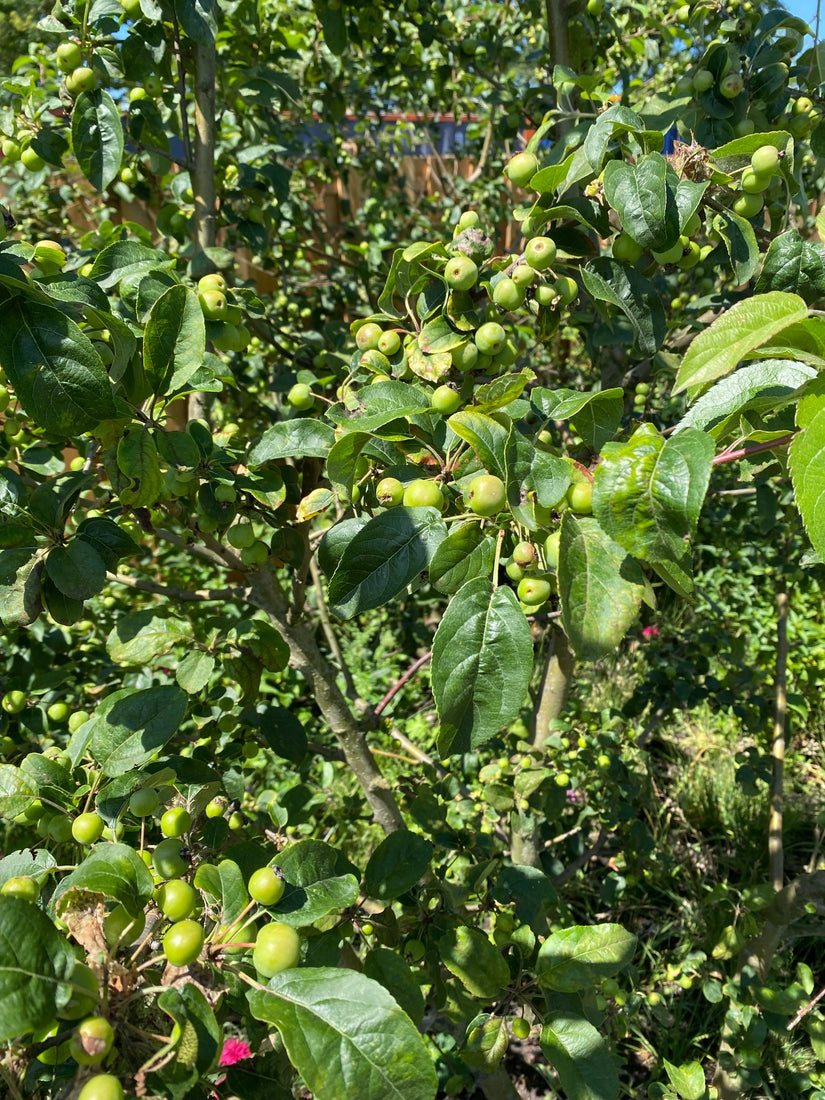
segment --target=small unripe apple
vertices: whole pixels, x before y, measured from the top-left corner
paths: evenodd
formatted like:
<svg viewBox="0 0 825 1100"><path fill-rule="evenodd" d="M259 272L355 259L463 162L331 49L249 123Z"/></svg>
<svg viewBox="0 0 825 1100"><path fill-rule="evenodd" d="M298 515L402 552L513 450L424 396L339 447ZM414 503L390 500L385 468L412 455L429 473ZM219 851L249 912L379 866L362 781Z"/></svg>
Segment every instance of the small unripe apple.
<svg viewBox="0 0 825 1100"><path fill-rule="evenodd" d="M504 482L497 475L484 474L475 478L470 482L468 494L470 507L476 514L487 517L495 515L506 507L506 490Z"/></svg>
<svg viewBox="0 0 825 1100"><path fill-rule="evenodd" d="M32 172L36 172L42 170L45 166L45 161L32 146L27 146L21 150L20 161L26 169Z"/></svg>
<svg viewBox="0 0 825 1100"><path fill-rule="evenodd" d="M519 287L510 277L504 277L498 281L493 291L492 298L493 302L503 310L511 311L519 308L525 299L525 291L523 287Z"/></svg>
<svg viewBox="0 0 825 1100"><path fill-rule="evenodd" d="M78 1100L124 1100L124 1092L122 1086L117 1078L110 1074L98 1074L87 1081L78 1096Z"/></svg>
<svg viewBox="0 0 825 1100"><path fill-rule="evenodd" d="M0 895L8 897L16 897L24 901L32 903L36 902L40 893L40 887L34 878L30 876L13 876L5 881L0 889Z"/></svg>
<svg viewBox="0 0 825 1100"><path fill-rule="evenodd" d="M551 238L544 236L536 236L529 240L525 248L525 258L530 267L538 271L544 271L555 262L557 251L555 243Z"/></svg>
<svg viewBox="0 0 825 1100"><path fill-rule="evenodd" d="M700 94L710 89L714 83L714 77L712 71L702 68L695 72L692 83L695 92Z"/></svg>
<svg viewBox="0 0 825 1100"><path fill-rule="evenodd" d="M92 92L97 86L97 77L94 71L87 66L80 66L72 71L66 78L66 87L69 94L75 97L84 92Z"/></svg>
<svg viewBox="0 0 825 1100"><path fill-rule="evenodd" d="M76 42L72 41L68 41L60 44L57 48L55 55L57 66L63 73L68 73L74 70L80 66L82 61L82 51L80 45Z"/></svg>
<svg viewBox="0 0 825 1100"><path fill-rule="evenodd" d="M568 490L567 495L567 501L569 506L572 511L578 514L589 514L592 510L592 501L593 485L591 481L577 481L572 484Z"/></svg>
<svg viewBox="0 0 825 1100"><path fill-rule="evenodd" d="M382 333L377 346L377 350L387 357L391 357L395 355L400 351L401 345L401 339L399 333L393 330L389 330Z"/></svg>
<svg viewBox="0 0 825 1100"><path fill-rule="evenodd" d="M358 329L355 335L355 341L358 348L363 351L377 349L383 331L379 325L373 322L367 322Z"/></svg>
<svg viewBox="0 0 825 1100"><path fill-rule="evenodd" d="M227 301L225 296L221 291L215 290L206 290L208 291L198 293L198 296L204 316L208 320L223 320L226 315L228 307Z"/></svg>
<svg viewBox="0 0 825 1100"><path fill-rule="evenodd" d="M537 171L539 166L537 157L533 153L525 151L514 156L507 165L505 173L514 185L518 187L527 187L533 176Z"/></svg>
<svg viewBox="0 0 825 1100"><path fill-rule="evenodd" d="M569 305L575 300L578 295L578 285L572 277L566 276L561 276L553 282L553 288L555 295L559 300L561 305Z"/></svg>
<svg viewBox="0 0 825 1100"><path fill-rule="evenodd" d="M754 173L760 177L770 177L778 173L779 169L780 159L779 151L774 145L763 145L752 154L751 159L751 167Z"/></svg>
<svg viewBox="0 0 825 1100"><path fill-rule="evenodd" d="M385 477L379 481L376 487L376 494L379 504L385 507L397 507L403 503L404 491L404 487L400 480L393 477Z"/></svg>
<svg viewBox="0 0 825 1100"><path fill-rule="evenodd" d="M222 293L226 291L227 285L226 280L222 274L216 272L205 275L198 280L198 292L218 291Z"/></svg>
<svg viewBox="0 0 825 1100"><path fill-rule="evenodd" d="M285 888L285 881L282 874L272 867L264 867L257 870L250 876L248 884L248 891L251 898L264 906L276 905L283 895Z"/></svg>
<svg viewBox="0 0 825 1100"><path fill-rule="evenodd" d="M500 324L491 321L481 325L475 333L475 342L478 352L485 355L496 355L506 343L506 332Z"/></svg>
<svg viewBox="0 0 825 1100"><path fill-rule="evenodd" d="M404 490L402 502L405 507L432 507L441 510L444 504L444 500L440 486L435 480L417 479L407 485Z"/></svg>
<svg viewBox="0 0 825 1100"><path fill-rule="evenodd" d="M553 582L550 577L538 575L536 576L526 576L519 582L517 592L518 597L521 602L531 607L537 607L544 603L553 593Z"/></svg>
<svg viewBox="0 0 825 1100"><path fill-rule="evenodd" d="M455 412L461 406L461 397L457 390L447 384L437 387L433 393L431 401L433 409L440 414L447 416Z"/></svg>
<svg viewBox="0 0 825 1100"><path fill-rule="evenodd" d="M80 1023L71 1038L70 1043L71 1056L81 1065L92 1065L103 1061L111 1049L114 1041L114 1032L107 1020L100 1016L92 1016Z"/></svg>
<svg viewBox="0 0 825 1100"><path fill-rule="evenodd" d="M457 370L463 373L474 368L477 364L479 356L479 351L476 345L473 341L468 341L451 350L452 366Z"/></svg>
<svg viewBox="0 0 825 1100"><path fill-rule="evenodd" d="M303 383L297 383L292 386L287 395L287 401L289 405L299 411L305 411L314 407L315 403L315 397L309 386Z"/></svg>
<svg viewBox="0 0 825 1100"><path fill-rule="evenodd" d="M447 263L444 270L445 283L453 290L467 291L474 287L478 276L478 269L476 264L467 256L459 254L451 258Z"/></svg>
<svg viewBox="0 0 825 1100"><path fill-rule="evenodd" d="M737 97L742 91L744 87L744 82L742 76L738 73L730 72L721 79L718 86L719 92L724 98L733 99Z"/></svg>

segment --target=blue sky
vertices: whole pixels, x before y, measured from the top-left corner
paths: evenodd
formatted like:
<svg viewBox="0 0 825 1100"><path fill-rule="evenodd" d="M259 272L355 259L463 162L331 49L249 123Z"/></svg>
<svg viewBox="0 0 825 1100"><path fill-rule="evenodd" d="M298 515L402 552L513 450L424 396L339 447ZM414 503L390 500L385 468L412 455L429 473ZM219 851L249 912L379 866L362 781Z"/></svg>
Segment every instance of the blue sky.
<svg viewBox="0 0 825 1100"><path fill-rule="evenodd" d="M799 16L804 19L813 27L815 21L815 17L817 6L817 0L784 0L784 7L793 14Z"/></svg>

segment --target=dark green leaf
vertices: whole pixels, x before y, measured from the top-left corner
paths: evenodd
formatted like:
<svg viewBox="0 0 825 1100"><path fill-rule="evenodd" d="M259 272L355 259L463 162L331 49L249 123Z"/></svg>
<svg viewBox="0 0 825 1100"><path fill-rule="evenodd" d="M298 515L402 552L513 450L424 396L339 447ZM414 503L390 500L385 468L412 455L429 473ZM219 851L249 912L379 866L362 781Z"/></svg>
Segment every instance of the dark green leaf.
<svg viewBox="0 0 825 1100"><path fill-rule="evenodd" d="M750 221L730 211L727 210L716 215L713 220L713 227L722 239L725 245L733 271L734 281L737 285L747 283L757 269L759 258L759 250L753 226Z"/></svg>
<svg viewBox="0 0 825 1100"><path fill-rule="evenodd" d="M576 656L583 660L597 660L614 651L637 616L644 590L644 579L639 564L627 555L625 551L604 532L596 520L590 517L576 518L567 511L562 520L559 570L558 574L563 626Z"/></svg>
<svg viewBox="0 0 825 1100"><path fill-rule="evenodd" d="M46 573L60 592L71 599L82 601L90 598L103 588L106 578L106 566L95 548L89 543L79 538L75 538L63 546L56 546L49 553L45 560Z"/></svg>
<svg viewBox="0 0 825 1100"><path fill-rule="evenodd" d="M439 941L439 957L448 970L457 977L472 996L488 1002L496 998L510 981L510 972L505 959L484 933L477 929L459 925L447 932Z"/></svg>
<svg viewBox="0 0 825 1100"><path fill-rule="evenodd" d="M175 285L164 292L153 305L146 324L143 346L144 370L156 396L179 390L195 373L202 364L206 339L203 312L195 292L182 285Z"/></svg>
<svg viewBox="0 0 825 1100"><path fill-rule="evenodd" d="M88 337L60 310L36 301L18 296L6 300L0 307L0 364L8 376L23 407L35 422L50 432L64 436L73 435L89 430L102 420L116 416L110 383L102 362Z"/></svg>
<svg viewBox="0 0 825 1100"><path fill-rule="evenodd" d="M28 902L14 897L0 896L0 1041L7 1042L50 1023L69 999L70 989L64 984L69 978L76 962L69 942L42 911Z"/></svg>
<svg viewBox="0 0 825 1100"><path fill-rule="evenodd" d="M264 432L263 436L253 445L248 458L248 464L252 469L279 458L308 456L325 458L335 441L334 429L330 425L312 418L301 418L275 424Z"/></svg>
<svg viewBox="0 0 825 1100"><path fill-rule="evenodd" d="M604 169L603 179L605 197L610 205L618 213L624 230L640 245L658 252L667 250L675 244L679 235L679 217L674 188L669 177L667 160L659 153L655 152L642 156L634 166L622 160L611 160Z"/></svg>
<svg viewBox="0 0 825 1100"><path fill-rule="evenodd" d="M331 609L339 618L351 618L364 611L383 606L405 589L429 564L438 545L446 535L446 528L438 512L432 508L402 508L389 510L376 516L354 536L345 549L330 583L329 596Z"/></svg>
<svg viewBox="0 0 825 1100"><path fill-rule="evenodd" d="M490 575L495 555L495 541L483 531L479 524L473 521L454 526L436 550L429 567L430 582L442 592L451 595L458 591L467 581L478 575Z"/></svg>
<svg viewBox="0 0 825 1100"><path fill-rule="evenodd" d="M587 290L595 299L605 301L617 307L626 316L634 331L636 344L642 357L653 355L659 348L664 338L666 327L664 309L660 297L653 284L629 266L607 257L601 257L589 263L580 270Z"/></svg>
<svg viewBox="0 0 825 1100"><path fill-rule="evenodd" d="M539 951L536 971L539 982L544 986L559 992L572 993L594 988L604 979L614 976L631 962L636 946L636 937L617 924L606 924L574 926L553 932L542 945Z"/></svg>
<svg viewBox="0 0 825 1100"><path fill-rule="evenodd" d="M95 190L101 192L112 182L120 171L124 142L120 110L106 91L97 89L90 92L82 92L76 98L72 112L72 146L80 168Z"/></svg>
<svg viewBox="0 0 825 1100"><path fill-rule="evenodd" d="M468 751L487 741L516 716L524 701L532 668L532 641L530 629L513 591L508 586L494 589L488 577L477 577L464 585L449 603L435 635L432 660L432 684L440 721L438 744L440 754Z"/></svg>
<svg viewBox="0 0 825 1100"><path fill-rule="evenodd" d="M804 239L797 229L792 229L772 239L755 287L755 292L782 291L798 294L811 306L825 297L825 254L822 243Z"/></svg>
<svg viewBox="0 0 825 1100"><path fill-rule="evenodd" d="M418 835L405 830L398 830L388 835L374 851L365 870L363 891L371 897L381 901L389 901L408 891L426 872L433 854L433 843Z"/></svg>
<svg viewBox="0 0 825 1100"><path fill-rule="evenodd" d="M178 643L187 639L191 632L190 626L182 620L158 614L151 608L120 617L109 634L106 645L108 656L118 664L140 666L151 663L153 659L168 652Z"/></svg>
<svg viewBox="0 0 825 1100"><path fill-rule="evenodd" d="M592 1024L581 1017L552 1013L542 1029L540 1042L542 1051L550 1064L557 1071L562 1087L570 1100L619 1100L620 1082L616 1067L604 1039Z"/></svg>
<svg viewBox="0 0 825 1100"><path fill-rule="evenodd" d="M99 704L91 721L89 749L105 776L117 776L129 768L145 763L158 749L162 748L175 732L185 716L187 703L185 694L176 686L168 685L139 690L128 688L119 690L108 696Z"/></svg>
<svg viewBox="0 0 825 1100"><path fill-rule="evenodd" d="M68 894L75 890L97 893L122 904L133 917L142 916L144 906L151 896L154 888L151 874L136 850L127 844L113 843L102 843L94 847L76 869L58 883L50 903L55 912L61 913L72 907L72 898Z"/></svg>

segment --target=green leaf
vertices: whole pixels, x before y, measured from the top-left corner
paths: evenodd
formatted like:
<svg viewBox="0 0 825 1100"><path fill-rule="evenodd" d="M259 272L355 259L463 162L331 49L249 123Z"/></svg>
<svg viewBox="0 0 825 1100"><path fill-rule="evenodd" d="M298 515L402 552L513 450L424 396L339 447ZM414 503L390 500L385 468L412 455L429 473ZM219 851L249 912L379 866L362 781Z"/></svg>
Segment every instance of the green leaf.
<svg viewBox="0 0 825 1100"><path fill-rule="evenodd" d="M38 788L33 779L18 768L12 765L2 764L0 768L0 820L13 818L26 809L38 795Z"/></svg>
<svg viewBox="0 0 825 1100"><path fill-rule="evenodd" d="M432 682L440 723L438 745L440 754L468 751L486 742L517 716L526 694L532 669L532 639L530 629L513 591L508 586L494 589L488 577L478 577L467 582L451 600L438 627L433 644Z"/></svg>
<svg viewBox="0 0 825 1100"><path fill-rule="evenodd" d="M214 45L217 32L216 5L213 0L173 0L176 15L188 38L202 46L210 47Z"/></svg>
<svg viewBox="0 0 825 1100"><path fill-rule="evenodd" d="M32 1030L49 1024L70 998L70 988L61 984L69 979L75 964L75 958L69 942L40 909L28 902L10 896L0 896L0 1041L8 1042Z"/></svg>
<svg viewBox="0 0 825 1100"><path fill-rule="evenodd" d="M77 537L94 548L100 556L109 571L115 570L120 559L137 553L139 548L129 535L108 517L95 517L83 521L77 530Z"/></svg>
<svg viewBox="0 0 825 1100"><path fill-rule="evenodd" d="M187 703L185 694L175 685L168 685L139 690L124 688L106 697L98 706L91 721L89 749L104 775L112 777L148 761L174 734L185 716Z"/></svg>
<svg viewBox="0 0 825 1100"><path fill-rule="evenodd" d="M253 445L248 456L247 465L251 468L258 467L269 461L290 457L303 457L307 456L325 458L336 440L334 430L330 425L312 418L300 418L275 424L264 432L263 436Z"/></svg>
<svg viewBox="0 0 825 1100"><path fill-rule="evenodd" d="M673 430L675 435L687 428L698 428L718 440L731 433L738 434L741 414L749 409L762 415L783 408L793 401L797 391L818 374L816 369L803 363L779 359L771 359L742 367L710 388L691 408Z"/></svg>
<svg viewBox="0 0 825 1100"><path fill-rule="evenodd" d="M341 56L346 52L348 45L348 36L345 12L340 3L333 3L328 0L318 0L316 7L323 31L324 43L334 55Z"/></svg>
<svg viewBox="0 0 825 1100"><path fill-rule="evenodd" d="M559 569L558 574L563 626L576 656L583 660L597 660L613 652L637 616L644 591L644 579L639 564L628 556L623 548L606 534L595 519L589 517L577 518L567 511L562 519Z"/></svg>
<svg viewBox="0 0 825 1100"><path fill-rule="evenodd" d="M198 694L208 683L215 667L215 658L210 654L197 650L193 650L178 664L175 675L176 681L181 688L188 694Z"/></svg>
<svg viewBox="0 0 825 1100"><path fill-rule="evenodd" d="M480 930L459 925L449 930L438 942L440 960L451 973L455 975L472 995L486 1002L494 1000L509 982L510 974L506 961L500 952Z"/></svg>
<svg viewBox="0 0 825 1100"><path fill-rule="evenodd" d="M329 585L330 608L339 618L348 619L362 612L383 606L405 589L429 564L437 547L448 532L439 514L434 508L410 508L403 507L389 510L374 517L367 525L357 532L344 551Z"/></svg>
<svg viewBox="0 0 825 1100"><path fill-rule="evenodd" d="M501 1016L492 1016L486 1013L478 1016L468 1030L461 1051L462 1061L472 1068L489 1073L493 1072L500 1064L509 1044L510 1034L507 1020Z"/></svg>
<svg viewBox="0 0 825 1100"><path fill-rule="evenodd" d="M143 427L132 427L126 431L117 446L117 468L130 483L119 490L119 498L122 503L134 508L145 507L155 503L162 492L163 481L156 444L151 433Z"/></svg>
<svg viewBox="0 0 825 1100"><path fill-rule="evenodd" d="M424 1011L424 999L418 982L411 968L395 950L380 946L371 950L364 960L364 973L366 977L380 983L398 1003L414 1023L419 1025Z"/></svg>
<svg viewBox="0 0 825 1100"><path fill-rule="evenodd" d="M685 540L693 536L709 482L715 445L711 436L695 428L689 428L665 440L651 423L638 428L627 442L610 444L604 448L594 476L593 511L603 531L631 554L646 561L680 561L685 552Z"/></svg>
<svg viewBox="0 0 825 1100"><path fill-rule="evenodd" d="M245 707L241 717L243 722L258 729L265 740L268 747L279 756L297 762L303 759L307 751L307 737L300 720L289 708L259 703L252 707Z"/></svg>
<svg viewBox="0 0 825 1100"><path fill-rule="evenodd" d="M580 270L586 288L594 299L605 301L619 308L627 318L634 332L636 345L641 356L651 356L658 350L665 336L666 320L660 296L653 284L629 266L611 258L603 257L591 261Z"/></svg>
<svg viewBox="0 0 825 1100"><path fill-rule="evenodd" d="M223 1044L223 1035L210 1004L196 984L189 982L165 991L157 998L157 1007L167 1013L178 1026L180 1036L175 1048L175 1064L195 1069L199 1074L205 1074L216 1067Z"/></svg>
<svg viewBox="0 0 825 1100"><path fill-rule="evenodd" d="M542 1053L557 1072L563 1089L570 1100L619 1100L620 1082L616 1067L605 1041L593 1025L581 1017L552 1013L542 1028L540 1042Z"/></svg>
<svg viewBox="0 0 825 1100"><path fill-rule="evenodd" d="M236 862L225 858L217 865L206 863L201 864L196 871L194 883L197 889L202 890L213 898L218 907L216 917L221 925L228 925L238 920L249 901L242 873ZM247 933L254 938L254 928Z"/></svg>
<svg viewBox="0 0 825 1100"><path fill-rule="evenodd" d="M611 137L616 133L625 133L639 134L644 131L645 126L641 118L630 109L622 106L615 106L609 108L597 117L596 122L588 129L583 145L584 153L594 173L598 175L601 171L604 158ZM531 185L536 188L536 176ZM540 180L544 170L538 176Z"/></svg>
<svg viewBox="0 0 825 1100"><path fill-rule="evenodd" d="M107 639L106 647L109 657L118 664L140 666L149 664L157 657L168 652L179 642L188 638L192 630L185 621L154 613L151 608L123 616L116 622Z"/></svg>
<svg viewBox="0 0 825 1100"><path fill-rule="evenodd" d="M429 408L430 402L424 394L407 383L390 380L369 385L358 390L355 409L340 403L333 406L327 411L327 418L348 431L372 433L396 420L412 416ZM405 429L404 438L409 433Z"/></svg>
<svg viewBox="0 0 825 1100"><path fill-rule="evenodd" d="M334 491L343 502L350 502L357 463L362 449L371 437L365 432L353 431L345 434L334 443L327 458L326 473Z"/></svg>
<svg viewBox="0 0 825 1100"><path fill-rule="evenodd" d="M136 850L129 845L117 843L103 843L94 847L82 862L66 877L59 881L49 905L59 914L72 907L72 900L69 894L75 890L92 892L116 901L123 905L133 917L141 916L147 901L151 898L154 887L151 874Z"/></svg>
<svg viewBox="0 0 825 1100"><path fill-rule="evenodd" d="M145 374L156 396L177 391L192 377L202 364L205 350L206 337L203 313L196 294L184 285L175 285L164 292L153 305L146 324L143 345L143 362Z"/></svg>
<svg viewBox="0 0 825 1100"><path fill-rule="evenodd" d="M807 533L813 547L821 558L825 552L825 408L821 408L805 427L797 433L790 446L789 463L796 501Z"/></svg>
<svg viewBox="0 0 825 1100"><path fill-rule="evenodd" d="M142 271L147 272L154 269L163 270L174 266L176 260L168 258L165 253L137 242L137 241L117 241L103 249L95 258L90 276L103 290L110 290L128 276L133 277Z"/></svg>
<svg viewBox="0 0 825 1100"><path fill-rule="evenodd" d="M382 901L390 901L409 890L427 872L433 853L432 842L417 834L404 830L398 830L388 835L373 852L365 869L364 882L364 892L372 898Z"/></svg>
<svg viewBox="0 0 825 1100"><path fill-rule="evenodd" d="M703 1100L707 1095L707 1090L704 1071L702 1065L698 1062L683 1063L679 1066L674 1065L665 1058L663 1064L670 1082L676 1090L681 1100Z"/></svg>
<svg viewBox="0 0 825 1100"><path fill-rule="evenodd" d="M36 620L42 610L41 593L41 578L44 567L43 559L32 555L31 547L0 551L0 620L4 626L27 626Z"/></svg>
<svg viewBox="0 0 825 1100"><path fill-rule="evenodd" d="M75 100L71 115L72 141L73 150L81 170L96 191L101 192L113 181L120 171L124 145L123 128L120 109L106 91L98 89L90 92L81 92Z"/></svg>
<svg viewBox="0 0 825 1100"><path fill-rule="evenodd" d="M0 886L10 878L20 876L40 876L57 866L57 862L53 855L45 849L22 849L11 853L0 860Z"/></svg>
<svg viewBox="0 0 825 1100"><path fill-rule="evenodd" d="M419 348L423 353L428 355L448 352L462 344L466 339L466 333L458 332L449 323L446 317L442 315L435 318L424 325L417 338Z"/></svg>
<svg viewBox="0 0 825 1100"><path fill-rule="evenodd" d="M509 432L509 427L495 418L466 408L450 416L447 422L453 432L470 445L487 471L507 481L507 462L506 457Z"/></svg>
<svg viewBox="0 0 825 1100"><path fill-rule="evenodd" d="M434 1100L438 1085L430 1055L419 1032L383 986L354 971L330 968L295 968L270 978L267 991L252 991L247 996L253 1016L278 1027L291 1061L317 1100L335 1100L357 1096L361 1100Z"/></svg>
<svg viewBox="0 0 825 1100"><path fill-rule="evenodd" d="M557 420L570 420L582 438L592 450L599 452L606 441L614 438L624 414L624 395L621 388L613 388L592 393L568 389L551 390L538 388L531 392L531 401L540 408L545 417Z"/></svg>
<svg viewBox="0 0 825 1100"><path fill-rule="evenodd" d="M825 253L821 243L804 239L797 229L791 229L772 239L755 287L755 292L783 291L798 294L811 306L825 296Z"/></svg>
<svg viewBox="0 0 825 1100"><path fill-rule="evenodd" d="M554 932L542 944L537 958L536 973L540 984L557 992L572 993L587 990L597 986L602 980L613 976L631 962L636 946L636 937L617 924L608 924L574 926Z"/></svg>
<svg viewBox="0 0 825 1100"><path fill-rule="evenodd" d="M106 580L106 568L102 558L91 544L76 537L63 546L54 546L45 559L46 573L60 592L72 599L83 601L90 598L102 589Z"/></svg>
<svg viewBox="0 0 825 1100"><path fill-rule="evenodd" d="M535 379L535 372L525 367L520 372L503 374L489 382L481 385L474 391L473 400L476 408L481 412L490 413L505 407L520 396L528 384Z"/></svg>
<svg viewBox="0 0 825 1100"><path fill-rule="evenodd" d="M71 436L89 430L101 421L116 415L110 382L100 357L89 339L65 313L51 306L18 296L8 299L0 305L0 365L5 371L23 408L39 426L59 436Z"/></svg>
<svg viewBox="0 0 825 1100"><path fill-rule="evenodd" d="M797 295L774 291L738 302L693 340L680 366L673 392L678 393L690 387L699 387L731 372L744 357L793 323L804 320L808 315L804 300Z"/></svg>
<svg viewBox="0 0 825 1100"><path fill-rule="evenodd" d="M675 187L671 185L667 161L660 153L654 152L643 156L633 166L622 160L611 160L605 168L603 176L604 193L608 203L618 213L624 230L641 246L658 252L665 251L675 244L679 236L679 215L675 195Z"/></svg>
<svg viewBox="0 0 825 1100"><path fill-rule="evenodd" d="M308 925L332 912L343 910L354 903L359 893L359 876L356 868L340 853L324 842L312 840L306 840L290 845L272 861L283 870L287 885L278 907L278 919L295 927Z"/></svg>
<svg viewBox="0 0 825 1100"><path fill-rule="evenodd" d="M458 591L467 581L477 576L490 575L495 555L495 541L482 530L478 523L471 521L454 527L436 550L429 567L429 581L441 592L451 595Z"/></svg>
<svg viewBox="0 0 825 1100"><path fill-rule="evenodd" d="M750 221L726 209L714 217L712 225L724 242L733 271L734 281L737 285L748 282L757 268L759 259L759 251L753 226Z"/></svg>

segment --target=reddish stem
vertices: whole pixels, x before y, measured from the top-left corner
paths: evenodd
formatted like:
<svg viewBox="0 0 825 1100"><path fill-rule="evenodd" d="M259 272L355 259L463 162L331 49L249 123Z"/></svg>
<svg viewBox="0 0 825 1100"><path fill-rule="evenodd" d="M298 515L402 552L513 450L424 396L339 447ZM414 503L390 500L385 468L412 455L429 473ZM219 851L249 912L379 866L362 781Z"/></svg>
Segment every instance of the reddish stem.
<svg viewBox="0 0 825 1100"><path fill-rule="evenodd" d="M772 441L767 441L748 447L744 447L734 451L725 451L713 459L713 466L734 461L776 448L789 445L794 437L795 433L789 433Z"/></svg>
<svg viewBox="0 0 825 1100"><path fill-rule="evenodd" d="M401 677L400 677L376 706L373 713L375 718L378 718L382 712L398 692L411 677L425 664L429 661L432 655L431 652L427 652L424 656L416 660Z"/></svg>

